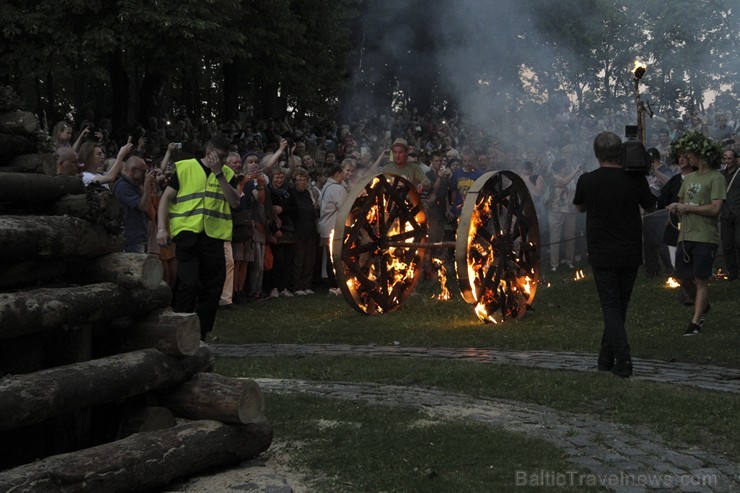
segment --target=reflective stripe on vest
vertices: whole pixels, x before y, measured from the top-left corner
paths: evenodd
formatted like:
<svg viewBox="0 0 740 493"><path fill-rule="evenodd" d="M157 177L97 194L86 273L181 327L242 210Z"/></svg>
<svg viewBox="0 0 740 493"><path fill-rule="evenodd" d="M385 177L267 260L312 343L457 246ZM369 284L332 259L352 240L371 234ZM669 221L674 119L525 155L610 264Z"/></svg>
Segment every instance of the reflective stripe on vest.
<svg viewBox="0 0 740 493"><path fill-rule="evenodd" d="M176 196L169 205L170 225L172 237L183 231L190 231L196 233L204 232L210 237L226 241L230 241L232 237L232 227L231 210L215 175L211 172L208 176L196 158L175 163L180 187ZM222 170L228 182L233 178L235 172L225 165Z"/></svg>

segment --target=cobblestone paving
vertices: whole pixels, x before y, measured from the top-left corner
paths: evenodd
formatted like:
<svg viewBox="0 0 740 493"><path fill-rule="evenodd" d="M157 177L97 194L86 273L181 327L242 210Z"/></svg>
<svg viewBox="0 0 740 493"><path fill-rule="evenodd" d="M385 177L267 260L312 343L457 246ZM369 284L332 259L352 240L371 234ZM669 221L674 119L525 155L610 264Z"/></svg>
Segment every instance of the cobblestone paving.
<svg viewBox="0 0 740 493"><path fill-rule="evenodd" d="M255 379L265 392L308 394L328 398L361 401L372 404L394 406L411 406L425 411L432 418L472 421L504 429L546 441L562 449L571 463L589 472L584 476L573 467L573 471L529 472L542 478L541 486L547 486L547 473L552 481L558 481L556 474L561 474L564 481L587 484L595 480L610 490L622 493L668 491L693 492L716 492L737 491L740 468L724 458L693 449L673 450L654 434L622 425L604 422L588 415L562 413L546 407L499 399L485 398L472 398L466 395L421 388L365 383L347 383L266 379ZM512 485L517 481L512 471Z"/></svg>
<svg viewBox="0 0 740 493"><path fill-rule="evenodd" d="M467 360L493 364L507 364L554 370L565 370L585 372L596 372L596 356L569 352L558 352L531 350L516 350L473 348L430 348L368 345L288 344L212 345L211 349L219 356L242 357L289 356L342 356L423 358L457 360ZM726 392L740 393L740 370L731 368L683 363L677 363L633 358L634 380L645 380L698 387L704 389Z"/></svg>
<svg viewBox="0 0 740 493"><path fill-rule="evenodd" d="M672 449L658 435L631 427L602 421L589 415L567 413L532 404L492 398L473 398L466 395L427 389L367 383L314 382L290 380L256 379L265 392L310 394L322 397L361 401L373 404L416 407L425 411L433 418L473 421L519 433L551 443L563 450L568 461L574 464L574 471L531 471L531 474L553 474L538 477L541 486L546 487L548 480L556 482L558 472L565 481L598 481L609 490L622 493L667 491L696 492L739 491L740 467L724 458L693 449ZM534 351L468 348L430 348L368 345L288 344L255 344L238 346L211 344L216 355L232 357L321 356L400 357L474 361L487 364L510 364L543 369L595 372L595 356L568 352ZM740 393L740 370L713 366L634 359L635 379L692 386L722 392ZM591 476L579 476L576 466L588 471Z"/></svg>

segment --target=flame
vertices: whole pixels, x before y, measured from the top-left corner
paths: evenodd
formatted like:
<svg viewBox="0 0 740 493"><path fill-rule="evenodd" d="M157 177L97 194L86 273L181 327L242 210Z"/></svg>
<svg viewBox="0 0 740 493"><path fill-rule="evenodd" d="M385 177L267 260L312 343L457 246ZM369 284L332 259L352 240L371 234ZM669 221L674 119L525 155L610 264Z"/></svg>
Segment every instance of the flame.
<svg viewBox="0 0 740 493"><path fill-rule="evenodd" d="M673 277L669 277L666 281L665 285L669 288L676 288L680 287L680 283Z"/></svg>
<svg viewBox="0 0 740 493"><path fill-rule="evenodd" d="M442 300L451 300L451 294L446 285L447 276L446 275L446 267L445 267L442 259L434 258L432 260L438 271L438 277L440 284L440 294L431 296L433 299Z"/></svg>
<svg viewBox="0 0 740 493"><path fill-rule="evenodd" d="M580 269L575 272L575 276L574 280L577 281L581 280L585 278L585 276L582 270L581 271Z"/></svg>

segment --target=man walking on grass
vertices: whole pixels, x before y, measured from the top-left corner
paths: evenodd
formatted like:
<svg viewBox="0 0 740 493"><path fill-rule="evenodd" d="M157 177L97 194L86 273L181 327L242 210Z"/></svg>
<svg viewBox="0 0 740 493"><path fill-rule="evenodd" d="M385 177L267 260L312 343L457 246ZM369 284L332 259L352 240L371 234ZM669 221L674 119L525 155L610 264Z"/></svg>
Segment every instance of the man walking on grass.
<svg viewBox="0 0 740 493"><path fill-rule="evenodd" d="M640 209L651 210L655 208L655 200L643 175L624 171L619 161L622 143L620 137L611 132L603 132L595 137L593 148L600 167L579 177L573 202L578 211L587 213L587 241L589 261L591 265L604 320L604 327L598 359L598 371L610 371L615 375L626 378L632 375L631 353L625 326L628 305L638 268L642 263L642 221Z"/></svg>
<svg viewBox="0 0 740 493"><path fill-rule="evenodd" d="M676 253L676 274L683 288L694 301L694 313L683 336L699 335L706 314L710 311L708 281L712 274L712 268L720 240L718 220L726 194L727 182L719 170L722 153L721 146L704 135L699 130L685 135L674 144L677 149L686 153L691 165L697 167L697 171L686 176L678 195L679 201L668 206L668 211L680 215L681 226Z"/></svg>

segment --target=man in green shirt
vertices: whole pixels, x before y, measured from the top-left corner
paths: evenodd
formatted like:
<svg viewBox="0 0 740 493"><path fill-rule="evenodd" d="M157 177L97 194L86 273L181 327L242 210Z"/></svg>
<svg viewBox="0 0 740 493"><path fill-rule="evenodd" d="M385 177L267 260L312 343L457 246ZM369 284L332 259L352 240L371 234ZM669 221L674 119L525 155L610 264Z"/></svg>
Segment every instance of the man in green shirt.
<svg viewBox="0 0 740 493"><path fill-rule="evenodd" d="M391 150L393 158L393 162L385 165L382 169L383 173L389 173L401 176L409 181L415 186L419 192L431 189L431 183L418 163L413 163L406 161L410 150L407 141L401 138L397 138L393 143Z"/></svg>
<svg viewBox="0 0 740 493"><path fill-rule="evenodd" d="M699 132L692 132L685 135L676 143L675 147L686 152L689 162L698 169L685 177L678 195L679 201L668 206L668 211L681 215L681 229L679 235L675 262L676 274L687 293L694 298L694 314L684 334L686 336L697 335L710 308L708 297L708 280L712 273L712 267L720 241L718 219L726 193L726 183L724 177L719 171L722 148Z"/></svg>

